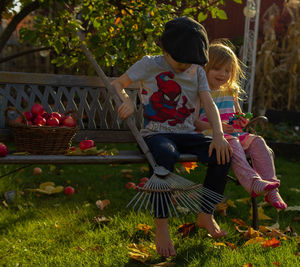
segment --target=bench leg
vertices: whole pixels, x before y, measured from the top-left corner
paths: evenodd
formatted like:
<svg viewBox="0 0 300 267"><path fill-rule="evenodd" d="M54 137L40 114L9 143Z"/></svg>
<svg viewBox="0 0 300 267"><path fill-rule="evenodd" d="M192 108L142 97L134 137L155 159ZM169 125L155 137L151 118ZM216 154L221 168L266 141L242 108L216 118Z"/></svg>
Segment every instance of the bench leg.
<svg viewBox="0 0 300 267"><path fill-rule="evenodd" d="M254 230L258 230L259 229L258 222L258 211L257 202L256 198L252 197L251 196L252 206L252 226Z"/></svg>

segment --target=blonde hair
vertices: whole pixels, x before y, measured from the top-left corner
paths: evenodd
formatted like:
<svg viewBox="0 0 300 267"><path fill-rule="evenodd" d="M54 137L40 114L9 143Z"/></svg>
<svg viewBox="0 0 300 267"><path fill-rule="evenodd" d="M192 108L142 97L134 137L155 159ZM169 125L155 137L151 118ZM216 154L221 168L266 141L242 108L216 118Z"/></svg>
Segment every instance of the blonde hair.
<svg viewBox="0 0 300 267"><path fill-rule="evenodd" d="M229 42L224 42L217 41L219 42L214 42L210 44L209 51L209 60L205 67L206 73L207 73L212 69L221 67L225 64L231 64L231 70L230 77L227 83L222 86L225 90L232 90L234 94L238 95L243 92L243 91L240 85L240 79L245 77L242 67L243 63L238 59L235 53L231 47Z"/></svg>

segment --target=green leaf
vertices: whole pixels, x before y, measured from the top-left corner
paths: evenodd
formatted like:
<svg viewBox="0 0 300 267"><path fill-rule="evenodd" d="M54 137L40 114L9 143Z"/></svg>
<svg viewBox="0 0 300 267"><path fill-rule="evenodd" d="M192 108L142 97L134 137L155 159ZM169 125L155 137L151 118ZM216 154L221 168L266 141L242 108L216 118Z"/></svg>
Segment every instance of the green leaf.
<svg viewBox="0 0 300 267"><path fill-rule="evenodd" d="M198 15L197 20L198 18L198 22L201 22L206 20L208 16L209 15L202 13L204 12L200 12Z"/></svg>
<svg viewBox="0 0 300 267"><path fill-rule="evenodd" d="M223 20L227 20L228 18L226 12L223 10L219 9L216 15L217 15L218 18Z"/></svg>
<svg viewBox="0 0 300 267"><path fill-rule="evenodd" d="M232 0L235 2L239 4L242 4L242 0Z"/></svg>

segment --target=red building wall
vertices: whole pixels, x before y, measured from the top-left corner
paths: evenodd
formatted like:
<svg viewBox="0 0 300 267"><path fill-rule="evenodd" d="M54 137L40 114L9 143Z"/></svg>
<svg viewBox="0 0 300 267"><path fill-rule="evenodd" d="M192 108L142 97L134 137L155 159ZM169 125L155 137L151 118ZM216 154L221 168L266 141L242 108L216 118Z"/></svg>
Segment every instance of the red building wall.
<svg viewBox="0 0 300 267"><path fill-rule="evenodd" d="M221 38L227 38L233 41L238 38L242 38L244 34L245 17L243 13L243 10L245 6L247 1L243 0L243 4L238 4L233 1L226 1L226 5L224 9L227 15L228 19L224 20L208 18L207 20L202 23L205 27L207 31L210 40ZM284 0L261 0L260 13L260 28L259 35L262 35L262 30L263 22L262 17L265 12L272 4L276 4L281 10L283 7Z"/></svg>

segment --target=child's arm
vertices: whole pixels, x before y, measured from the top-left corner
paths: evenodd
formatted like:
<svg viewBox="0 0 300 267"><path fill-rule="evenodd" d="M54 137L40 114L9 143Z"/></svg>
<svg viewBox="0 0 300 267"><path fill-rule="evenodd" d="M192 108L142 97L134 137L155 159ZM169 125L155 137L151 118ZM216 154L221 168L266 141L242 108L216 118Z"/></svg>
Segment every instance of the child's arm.
<svg viewBox="0 0 300 267"><path fill-rule="evenodd" d="M196 113L194 114L198 114L195 117L194 126L195 124L196 130L203 131L207 129L211 129L212 128L209 122L206 122L199 119L199 114L201 107L202 107L200 98L198 98L197 106L196 109Z"/></svg>
<svg viewBox="0 0 300 267"><path fill-rule="evenodd" d="M133 114L135 106L124 89L125 88L132 83L132 82L128 75L127 74L123 74L123 75L116 79L111 83L114 87L116 91L123 103L119 106L118 111L119 114L122 120L123 119L124 120Z"/></svg>
<svg viewBox="0 0 300 267"><path fill-rule="evenodd" d="M229 144L225 138L224 139L224 134L222 130L222 126L219 113L217 108L213 100L209 91L201 91L200 94L200 100L204 108L207 117L213 130L213 139L209 149L209 156L211 156L213 149L215 149L218 163L220 164L222 159L222 164L226 164L224 163L230 161L230 155L232 154L232 150Z"/></svg>

